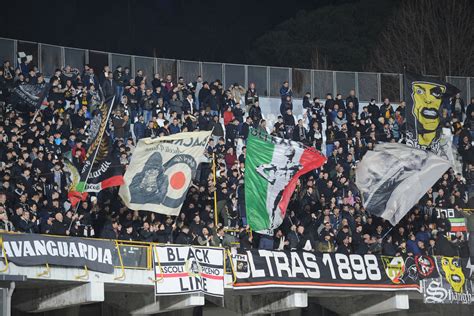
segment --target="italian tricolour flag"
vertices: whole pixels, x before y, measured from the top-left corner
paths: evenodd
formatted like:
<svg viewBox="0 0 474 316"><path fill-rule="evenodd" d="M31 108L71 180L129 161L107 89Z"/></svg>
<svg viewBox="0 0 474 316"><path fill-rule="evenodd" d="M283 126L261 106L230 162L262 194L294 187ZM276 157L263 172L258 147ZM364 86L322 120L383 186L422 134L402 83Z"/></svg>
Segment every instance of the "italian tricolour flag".
<svg viewBox="0 0 474 316"><path fill-rule="evenodd" d="M261 133L256 130L251 130L248 137L245 176L245 194L247 221L250 227L255 231L266 234L273 234L273 230L280 226L284 218L288 204L297 184L298 178L310 171L318 168L325 163L326 158L314 149L306 147L299 143Z"/></svg>

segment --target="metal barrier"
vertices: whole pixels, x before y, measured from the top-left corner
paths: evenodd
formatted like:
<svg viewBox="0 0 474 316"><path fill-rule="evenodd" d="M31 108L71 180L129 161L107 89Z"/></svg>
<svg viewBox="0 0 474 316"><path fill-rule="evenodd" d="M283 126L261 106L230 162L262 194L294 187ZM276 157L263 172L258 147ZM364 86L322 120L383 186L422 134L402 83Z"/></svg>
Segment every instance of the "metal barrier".
<svg viewBox="0 0 474 316"><path fill-rule="evenodd" d="M403 99L402 82L402 76L397 74L337 71L303 69L284 67L275 67L180 60L128 55L59 46L4 38L0 38L0 60L11 60L13 65L18 65L17 52L22 52L33 57L32 64L38 66L40 70L48 76L53 75L55 69L68 65L82 70L84 64L88 63L99 73L106 64L113 68L119 65L130 68L133 77L137 70L141 69L147 77L150 84L154 74L159 73L162 77L169 73L175 78L181 76L188 82L195 82L197 75L202 75L203 79L209 81L221 79L226 88L235 83L246 86L250 83L255 83L260 96L273 97L279 97L279 90L284 80L288 81L293 89L293 93L296 98L302 98L307 91L313 96L324 98L327 93L348 95L350 90L354 89L361 102L368 102L373 98L380 102L386 97L390 98L394 103ZM462 90L461 95L467 103L474 94L474 78L449 76L444 79Z"/></svg>
<svg viewBox="0 0 474 316"><path fill-rule="evenodd" d="M126 273L125 269L140 270L152 270L154 265L153 256L158 254L155 249L157 245L167 246L169 244L162 244L149 242L118 240L110 240L115 243L115 250L112 255L112 257L114 268L122 270L120 274L114 278L120 281L126 279ZM230 269L224 269L225 273L231 275L235 278L235 270L232 261L232 256L229 249L224 249L224 267L227 261ZM9 259L3 247L3 239L0 234L0 245L1 250L0 259L4 264L4 268L0 270L1 273L8 271L9 265ZM45 264L45 270L37 274L37 277L49 277L51 270L50 264ZM81 274L74 277L78 280L89 279L89 269L84 265L84 272ZM0 230L1 234L22 234L20 233L12 232ZM50 235L44 234L47 236L53 236L59 238L77 238L75 237ZM102 240L99 238L83 238L87 239ZM161 279L160 278L150 281L157 282ZM158 264L159 264L161 258L157 258Z"/></svg>

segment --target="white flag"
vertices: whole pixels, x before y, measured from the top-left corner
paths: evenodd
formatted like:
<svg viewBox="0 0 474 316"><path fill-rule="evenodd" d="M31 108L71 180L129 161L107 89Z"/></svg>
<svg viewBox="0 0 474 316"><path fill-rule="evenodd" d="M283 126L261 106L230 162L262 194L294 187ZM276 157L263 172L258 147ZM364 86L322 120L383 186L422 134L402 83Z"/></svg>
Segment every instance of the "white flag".
<svg viewBox="0 0 474 316"><path fill-rule="evenodd" d="M186 194L200 162L204 161L204 151L212 131L196 132L182 133L153 139L149 138L141 139L133 153L131 161L124 176L125 184L120 187L119 194L128 208L135 210L146 210L169 215L178 215L185 198Z"/></svg>
<svg viewBox="0 0 474 316"><path fill-rule="evenodd" d="M384 143L376 145L374 151L368 151L356 168L356 184L361 193L364 207L370 213L390 221L391 225L396 225L430 188L451 166L449 162L433 153L423 150L396 143Z"/></svg>

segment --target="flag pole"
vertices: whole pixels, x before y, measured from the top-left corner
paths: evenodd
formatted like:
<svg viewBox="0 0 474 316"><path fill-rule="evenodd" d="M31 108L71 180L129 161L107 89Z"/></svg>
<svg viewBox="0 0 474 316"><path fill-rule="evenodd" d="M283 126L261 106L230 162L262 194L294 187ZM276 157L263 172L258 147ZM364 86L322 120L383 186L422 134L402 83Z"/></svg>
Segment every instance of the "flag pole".
<svg viewBox="0 0 474 316"><path fill-rule="evenodd" d="M31 120L30 124L33 124L38 115L40 111L40 109L37 109L35 112L35 113L32 119Z"/></svg>
<svg viewBox="0 0 474 316"><path fill-rule="evenodd" d="M401 139L404 139L406 142L407 135L406 137L407 131L407 120L406 107L406 103L407 101L405 97L406 95L406 65L403 65L402 84L402 95L403 99L401 101L405 102L405 117L403 117L405 129L400 129L402 133L402 135Z"/></svg>
<svg viewBox="0 0 474 316"><path fill-rule="evenodd" d="M91 164L88 169L88 172L84 181L84 190L86 190L88 178L89 178L91 172L100 148L100 145L102 141L104 133L105 133L105 128L104 130L99 137L100 139L96 148L95 150L93 158ZM114 96L111 103L109 110L107 114L106 125L108 122L113 108L115 97L115 96ZM73 217L77 212L79 207L79 203L78 203L73 214ZM72 219L68 229L70 231L73 222ZM104 101L104 103L102 105L106 103ZM83 193L84 191L80 192Z"/></svg>
<svg viewBox="0 0 474 316"><path fill-rule="evenodd" d="M217 192L216 173L216 169L215 154L214 152L212 156L213 160L213 168L212 166L213 172L213 181L215 190L214 191L214 220L215 228L217 229L218 222L217 205Z"/></svg>

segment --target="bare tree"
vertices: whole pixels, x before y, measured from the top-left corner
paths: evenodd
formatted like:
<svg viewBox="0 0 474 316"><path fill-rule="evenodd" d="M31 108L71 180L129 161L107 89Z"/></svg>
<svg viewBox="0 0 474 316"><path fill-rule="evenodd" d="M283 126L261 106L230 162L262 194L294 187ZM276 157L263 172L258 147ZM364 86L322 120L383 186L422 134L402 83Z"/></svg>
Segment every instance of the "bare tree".
<svg viewBox="0 0 474 316"><path fill-rule="evenodd" d="M474 76L474 28L472 22L474 11L474 3L470 0L403 0L398 11L382 33L377 48L375 49L368 68L384 72L401 72L405 65L409 71L415 71L419 73L437 75L442 77L451 75L468 76Z"/></svg>
<svg viewBox="0 0 474 316"><path fill-rule="evenodd" d="M311 67L312 69L316 69L323 70L329 69L329 64L327 56L321 53L320 49L317 46L311 53L310 59Z"/></svg>

